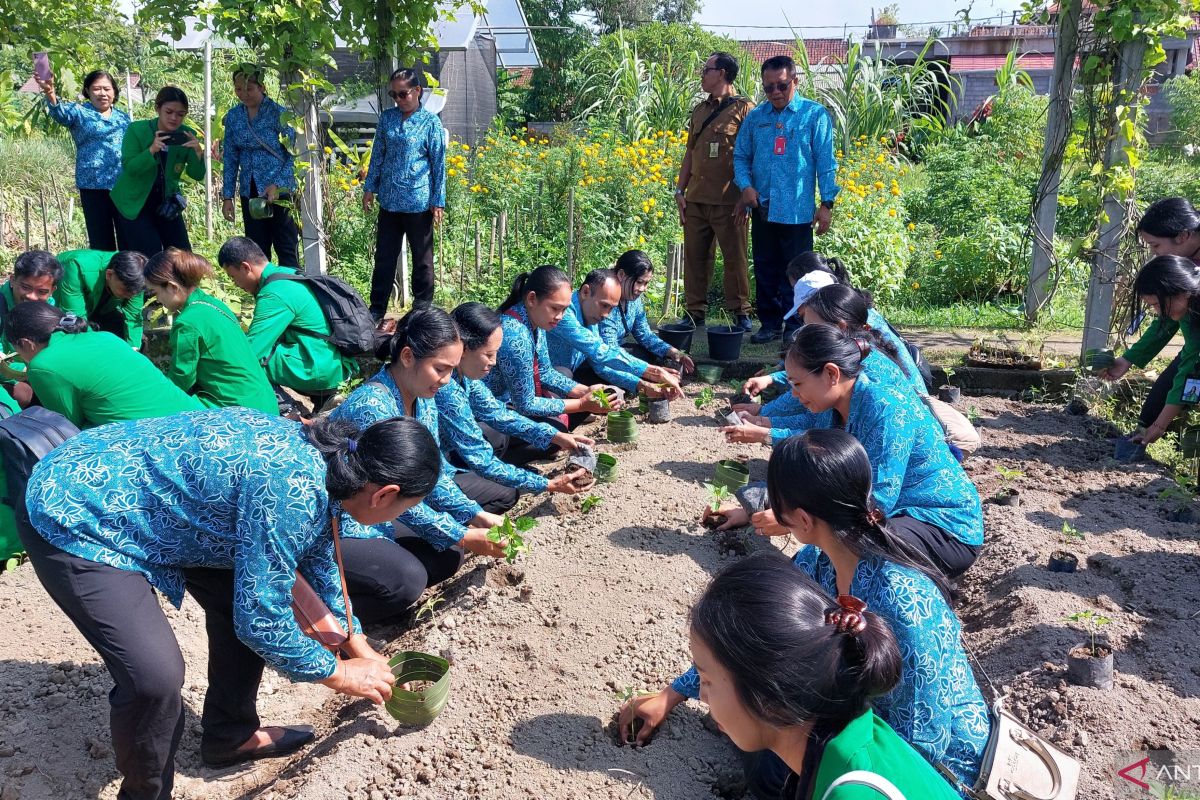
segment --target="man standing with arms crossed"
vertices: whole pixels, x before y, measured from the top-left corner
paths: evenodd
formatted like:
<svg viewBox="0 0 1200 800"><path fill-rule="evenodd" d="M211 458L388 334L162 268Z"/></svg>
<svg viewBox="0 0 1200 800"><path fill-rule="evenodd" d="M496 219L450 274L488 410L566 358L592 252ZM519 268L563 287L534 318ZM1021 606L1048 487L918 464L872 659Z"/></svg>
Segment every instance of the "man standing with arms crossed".
<svg viewBox="0 0 1200 800"><path fill-rule="evenodd" d="M689 126L687 148L681 164L675 195L684 232L685 260L684 279L687 311L681 324L703 325L707 308L707 294L714 265L715 245L720 244L724 263L724 283L725 305L731 317L736 316L736 324L747 332L751 331L746 228L737 224L732 213L740 195L734 180L733 150L738 130L752 106L749 99L735 95L733 83L738 72L738 63L728 52L714 52L702 68L701 86L710 96L693 109Z"/></svg>

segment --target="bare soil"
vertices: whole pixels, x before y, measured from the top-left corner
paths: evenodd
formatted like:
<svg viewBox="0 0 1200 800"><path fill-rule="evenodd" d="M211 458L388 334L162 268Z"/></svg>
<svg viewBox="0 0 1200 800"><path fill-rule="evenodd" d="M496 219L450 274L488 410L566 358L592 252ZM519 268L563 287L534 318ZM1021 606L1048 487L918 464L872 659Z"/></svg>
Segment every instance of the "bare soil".
<svg viewBox="0 0 1200 800"><path fill-rule="evenodd" d="M585 516L579 512L582 496L534 500L533 551L513 566L473 560L444 590L447 602L407 630L395 627L370 631L388 651L419 649L449 657L453 664L450 702L442 715L424 730L402 729L381 709L268 674L259 701L265 723L314 723L319 741L294 758L217 772L198 764L198 716L205 685L205 641L201 611L189 598L180 612L168 611L189 665L184 692L189 718L177 765L179 798L304 798L308 800L391 800L399 798L556 798L689 800L742 795L738 754L694 703L679 708L649 748L617 747L608 727L623 692L656 690L688 666L685 614L713 571L747 551L773 546L795 551L793 542L706 531L698 524L713 466L721 458L747 457L753 479L763 479L768 449L721 442L711 408L697 411L690 399L674 403L672 424L640 426L636 446L599 445L619 458L620 478L592 489L604 501ZM1114 773L1133 749L1200 750L1200 532L1194 522L1172 522L1157 494L1172 482L1157 465L1116 465L1104 424L1047 406L969 397L984 419L983 447L967 466L985 498L1000 489L997 466L1021 470L1019 508L987 504L987 545L961 585L965 637L992 681L1009 694L1018 716L1084 761L1083 798L1114 798ZM92 650L47 597L27 564L0 578L0 611L7 623L0 649L0 800L115 797L117 782L107 730L108 676ZM1115 650L1116 685L1109 692L1066 684L1066 653L1088 637L1064 617L1091 608L1112 619L1100 634ZM1045 565L1065 520L1088 536L1067 547L1081 558L1076 574L1049 573Z"/></svg>

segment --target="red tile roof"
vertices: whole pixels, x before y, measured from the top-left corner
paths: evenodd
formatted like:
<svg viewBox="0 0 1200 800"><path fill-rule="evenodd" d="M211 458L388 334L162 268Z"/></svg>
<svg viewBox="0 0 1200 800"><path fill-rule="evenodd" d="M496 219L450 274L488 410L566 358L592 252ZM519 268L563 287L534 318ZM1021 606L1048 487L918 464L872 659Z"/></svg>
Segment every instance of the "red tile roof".
<svg viewBox="0 0 1200 800"><path fill-rule="evenodd" d="M804 42L810 64L833 63L845 62L848 50L848 42L844 39L822 38L820 39L805 39ZM762 62L769 58L780 55L795 56L795 42L791 40L744 40L739 42L751 55L757 61Z"/></svg>
<svg viewBox="0 0 1200 800"><path fill-rule="evenodd" d="M520 87L524 87L529 85L531 81L533 72L533 68L529 67L523 67L519 68L508 68L507 72L513 79L513 86Z"/></svg>
<svg viewBox="0 0 1200 800"><path fill-rule="evenodd" d="M981 71L994 72L1003 67L1006 61L1006 55L951 55L951 72L974 72ZM1047 54L1037 53L1029 53L1018 56L1017 64L1021 69L1030 70L1052 70L1054 66L1054 56L1051 52Z"/></svg>

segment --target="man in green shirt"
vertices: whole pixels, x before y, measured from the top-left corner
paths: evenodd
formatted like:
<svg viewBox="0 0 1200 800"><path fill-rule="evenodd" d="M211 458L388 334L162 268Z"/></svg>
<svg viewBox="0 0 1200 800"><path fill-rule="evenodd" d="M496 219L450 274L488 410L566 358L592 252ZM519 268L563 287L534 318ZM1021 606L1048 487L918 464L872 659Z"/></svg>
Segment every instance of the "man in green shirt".
<svg viewBox="0 0 1200 800"><path fill-rule="evenodd" d="M13 507L7 503L0 501L0 561L5 560L18 553L22 552L24 548L18 535ZM5 389L0 388L0 407L4 407L0 417L6 418L21 411L18 405ZM0 500L7 496L7 475L2 463L0 463Z"/></svg>
<svg viewBox="0 0 1200 800"><path fill-rule="evenodd" d="M18 256L14 263L12 277L0 287L0 353L11 358L3 359L3 365L0 369L0 384L23 408L33 401L33 391L24 380L26 366L16 355L16 351L3 332L5 319L13 307L19 303L30 301L43 301L55 305L54 293L63 276L63 268L53 254L43 250L30 250Z"/></svg>
<svg viewBox="0 0 1200 800"><path fill-rule="evenodd" d="M247 335L253 352L263 365L272 384L296 390L310 397L316 409L346 380L358 372L357 363L339 352L328 340L331 330L328 320L310 287L299 281L269 279L276 274L295 274L295 270L270 263L259 246L246 237L233 237L224 244L218 253L218 262L238 287L255 297L254 317Z"/></svg>
<svg viewBox="0 0 1200 800"><path fill-rule="evenodd" d="M58 259L63 269L63 276L55 292L57 303L65 312L72 313L125 340L136 350L142 350L144 291L143 268L147 259L140 252L129 250L110 252L91 250L72 250L59 254Z"/></svg>

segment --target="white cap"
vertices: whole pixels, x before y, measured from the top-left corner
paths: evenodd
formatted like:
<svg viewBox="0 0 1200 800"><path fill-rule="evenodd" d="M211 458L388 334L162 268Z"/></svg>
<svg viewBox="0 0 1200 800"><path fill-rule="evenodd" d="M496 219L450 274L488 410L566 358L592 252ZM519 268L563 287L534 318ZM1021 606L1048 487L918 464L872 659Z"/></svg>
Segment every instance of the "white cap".
<svg viewBox="0 0 1200 800"><path fill-rule="evenodd" d="M822 270L814 270L801 277L794 286L794 303L792 308L783 318L787 319L797 314L799 310L807 301L811 295L820 289L836 283L837 279L832 273Z"/></svg>

